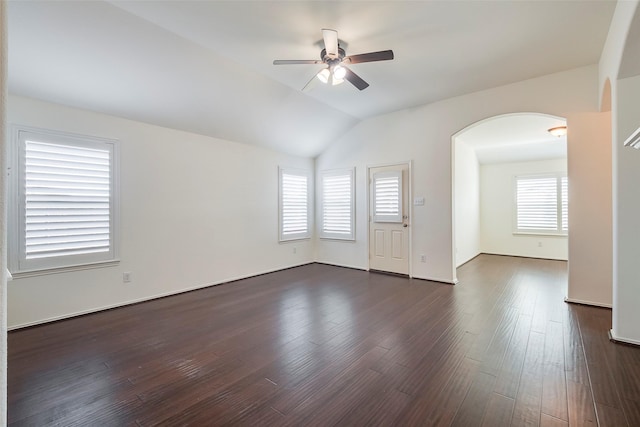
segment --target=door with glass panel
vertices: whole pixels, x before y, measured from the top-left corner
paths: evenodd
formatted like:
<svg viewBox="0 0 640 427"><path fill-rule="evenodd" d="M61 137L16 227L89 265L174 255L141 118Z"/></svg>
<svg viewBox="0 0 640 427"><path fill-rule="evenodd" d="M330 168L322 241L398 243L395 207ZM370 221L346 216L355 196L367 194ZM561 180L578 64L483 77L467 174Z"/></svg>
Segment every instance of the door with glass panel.
<svg viewBox="0 0 640 427"><path fill-rule="evenodd" d="M369 168L370 205L369 210L369 247L370 269L408 275L409 271L409 215L408 202L409 168L407 164Z"/></svg>

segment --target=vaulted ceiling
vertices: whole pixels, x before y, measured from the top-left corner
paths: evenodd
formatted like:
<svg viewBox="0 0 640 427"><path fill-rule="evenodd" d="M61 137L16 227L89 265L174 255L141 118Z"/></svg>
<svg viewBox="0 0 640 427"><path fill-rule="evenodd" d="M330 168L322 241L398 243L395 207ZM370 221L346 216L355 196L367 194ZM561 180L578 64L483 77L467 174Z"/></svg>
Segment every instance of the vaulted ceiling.
<svg viewBox="0 0 640 427"><path fill-rule="evenodd" d="M11 93L234 141L259 145L296 155L315 156L340 135L368 117L598 62L616 1L571 1L142 1L82 2L60 1L9 1L9 88ZM273 66L273 59L319 59L322 28L335 28L348 55L393 48L396 60L352 65L352 69L372 85L362 92L347 84L336 86L317 85L311 93L300 90L319 69L319 65Z"/></svg>

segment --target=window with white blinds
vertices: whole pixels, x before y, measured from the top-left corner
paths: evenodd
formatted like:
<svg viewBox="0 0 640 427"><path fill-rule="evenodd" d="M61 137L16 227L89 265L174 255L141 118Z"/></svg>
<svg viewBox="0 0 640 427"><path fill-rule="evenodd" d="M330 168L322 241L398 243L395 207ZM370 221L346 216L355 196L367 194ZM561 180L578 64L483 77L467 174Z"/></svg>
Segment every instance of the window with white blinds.
<svg viewBox="0 0 640 427"><path fill-rule="evenodd" d="M376 172L373 177L373 218L374 222L390 222L397 223L402 222L402 172L400 171Z"/></svg>
<svg viewBox="0 0 640 427"><path fill-rule="evenodd" d="M521 232L559 234L565 234L568 230L568 182L566 176L558 174L554 175L516 176L516 231Z"/></svg>
<svg viewBox="0 0 640 427"><path fill-rule="evenodd" d="M345 170L325 171L321 172L321 209L322 217L320 235L321 238L326 238L348 240L354 240L355 236L354 223L354 169L347 169Z"/></svg>
<svg viewBox="0 0 640 427"><path fill-rule="evenodd" d="M115 154L116 146L115 141L32 129L17 129L14 158L16 163L12 170L12 191L15 204L12 208L12 228L10 261L12 272L19 273L116 261L116 211Z"/></svg>
<svg viewBox="0 0 640 427"><path fill-rule="evenodd" d="M280 168L279 173L279 193L280 204L279 208L280 236L280 241L283 241L308 238L310 237L310 174L307 170L286 169Z"/></svg>

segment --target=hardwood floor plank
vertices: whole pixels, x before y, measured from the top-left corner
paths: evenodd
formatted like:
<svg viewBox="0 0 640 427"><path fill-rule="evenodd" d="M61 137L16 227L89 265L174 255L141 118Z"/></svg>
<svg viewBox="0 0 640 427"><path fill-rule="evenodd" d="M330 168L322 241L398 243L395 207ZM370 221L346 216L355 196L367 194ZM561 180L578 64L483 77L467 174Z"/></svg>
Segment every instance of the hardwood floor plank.
<svg viewBox="0 0 640 427"><path fill-rule="evenodd" d="M494 393L491 396L484 415L481 426L484 427L508 426L511 420L515 403L514 399Z"/></svg>
<svg viewBox="0 0 640 427"><path fill-rule="evenodd" d="M623 399L623 409L627 420L630 426L640 426L640 401L631 400L627 399Z"/></svg>
<svg viewBox="0 0 640 427"><path fill-rule="evenodd" d="M62 425L67 426L227 425L295 426L358 425L486 425L589 426L640 425L640 349L611 343L606 337L611 325L611 310L564 304L563 291L567 279L565 262L482 255L458 269L458 284L454 286L318 264L307 265L169 297L12 332L8 335L8 426Z"/></svg>
<svg viewBox="0 0 640 427"><path fill-rule="evenodd" d="M450 425L452 421L455 417L477 375L479 366L478 362L467 358L463 358L455 370L451 374L445 386L437 391L437 393L420 393L413 410L407 413L407 417L402 420L401 424L418 424L421 422L427 422L431 425Z"/></svg>
<svg viewBox="0 0 640 427"><path fill-rule="evenodd" d="M391 388L382 390L381 394L375 399L371 399L371 403L367 405L363 405L351 414L348 414L340 420L339 425L358 426L387 426L394 425L395 420L410 407L412 400L411 396Z"/></svg>
<svg viewBox="0 0 640 427"><path fill-rule="evenodd" d="M562 324L550 320L547 324L544 347L544 358L541 409L542 413L568 422L567 388L564 361L565 360L564 353L563 330Z"/></svg>
<svg viewBox="0 0 640 427"><path fill-rule="evenodd" d="M570 380L567 383L567 392L568 408L569 422L570 426L575 426L579 427L586 426L597 426L597 420L595 412L594 402L592 398L591 390L588 385L576 383Z"/></svg>
<svg viewBox="0 0 640 427"><path fill-rule="evenodd" d="M544 349L544 342L545 338L543 334L532 331L530 335L521 377L516 397L511 426L538 426L540 417L541 409L542 387L544 367L543 361Z"/></svg>
<svg viewBox="0 0 640 427"><path fill-rule="evenodd" d="M452 422L442 421L441 425L450 425L459 427L481 425L485 411L492 395L492 391L496 380L494 376L482 372L478 372L469 388L461 405L455 415Z"/></svg>
<svg viewBox="0 0 640 427"><path fill-rule="evenodd" d="M504 358L504 362L499 371L494 391L499 394L515 399L519 385L529 340L532 318L528 315L520 315L506 353Z"/></svg>
<svg viewBox="0 0 640 427"><path fill-rule="evenodd" d="M575 306L570 306L565 317L564 328L564 343L565 365L566 379L580 384L589 385L589 377L581 334Z"/></svg>
<svg viewBox="0 0 640 427"><path fill-rule="evenodd" d="M614 408L604 405L600 404L596 404L597 415L598 419L598 427L624 427L629 426L623 410L622 409Z"/></svg>
<svg viewBox="0 0 640 427"><path fill-rule="evenodd" d="M540 423L540 427L568 427L569 425L567 421L558 419L550 416L546 414L542 414L541 416Z"/></svg>

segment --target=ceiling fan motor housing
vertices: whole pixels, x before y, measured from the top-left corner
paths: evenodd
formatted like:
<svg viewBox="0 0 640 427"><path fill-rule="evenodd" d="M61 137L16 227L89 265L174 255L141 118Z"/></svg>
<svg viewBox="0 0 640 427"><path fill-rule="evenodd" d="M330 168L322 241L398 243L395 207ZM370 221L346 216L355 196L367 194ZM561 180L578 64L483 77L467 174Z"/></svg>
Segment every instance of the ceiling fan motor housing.
<svg viewBox="0 0 640 427"><path fill-rule="evenodd" d="M322 49L320 56L320 57L322 61L330 66L336 65L342 61L346 55L345 50L340 47L338 47L338 56L331 55L327 54L326 49L326 48Z"/></svg>

